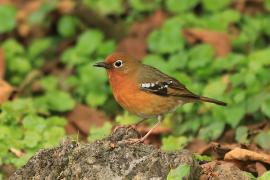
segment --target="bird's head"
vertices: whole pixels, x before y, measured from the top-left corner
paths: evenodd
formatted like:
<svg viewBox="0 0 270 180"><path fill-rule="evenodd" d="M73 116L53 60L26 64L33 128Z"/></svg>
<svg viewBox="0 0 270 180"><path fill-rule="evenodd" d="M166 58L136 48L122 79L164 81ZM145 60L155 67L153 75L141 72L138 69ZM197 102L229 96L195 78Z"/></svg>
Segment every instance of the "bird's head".
<svg viewBox="0 0 270 180"><path fill-rule="evenodd" d="M121 53L117 52L110 55L106 58L104 62L99 62L94 65L96 67L100 67L104 68L111 74L116 74L121 75L128 74L134 71L141 63L128 55L124 53Z"/></svg>

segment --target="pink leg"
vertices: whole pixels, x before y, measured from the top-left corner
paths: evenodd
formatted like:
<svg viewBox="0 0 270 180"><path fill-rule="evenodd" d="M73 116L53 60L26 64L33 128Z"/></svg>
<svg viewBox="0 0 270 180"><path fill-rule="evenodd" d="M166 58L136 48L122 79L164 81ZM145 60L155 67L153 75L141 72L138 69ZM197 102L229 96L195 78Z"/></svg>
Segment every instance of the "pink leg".
<svg viewBox="0 0 270 180"><path fill-rule="evenodd" d="M147 132L148 133L141 138L139 139L129 139L123 141L131 144L135 144L145 141L149 136L155 128L159 126L163 117L162 116L158 116L158 122Z"/></svg>

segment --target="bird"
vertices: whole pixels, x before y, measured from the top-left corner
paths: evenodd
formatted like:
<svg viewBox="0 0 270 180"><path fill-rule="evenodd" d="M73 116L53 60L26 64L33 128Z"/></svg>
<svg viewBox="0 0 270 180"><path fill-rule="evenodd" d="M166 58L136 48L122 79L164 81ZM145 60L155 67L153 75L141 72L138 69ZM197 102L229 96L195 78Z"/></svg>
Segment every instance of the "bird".
<svg viewBox="0 0 270 180"><path fill-rule="evenodd" d="M129 112L142 118L136 125L150 118L157 118L157 123L142 137L137 139L133 139L129 142L136 143L143 142L161 122L165 114L172 112L178 107L191 102L204 102L213 103L217 105L226 106L226 103L215 99L198 95L195 94L186 88L186 86L176 79L162 72L156 68L149 65L147 65L123 52L114 52L106 57L105 61L94 64L95 67L101 67L106 69L110 85L115 99L120 106Z"/></svg>

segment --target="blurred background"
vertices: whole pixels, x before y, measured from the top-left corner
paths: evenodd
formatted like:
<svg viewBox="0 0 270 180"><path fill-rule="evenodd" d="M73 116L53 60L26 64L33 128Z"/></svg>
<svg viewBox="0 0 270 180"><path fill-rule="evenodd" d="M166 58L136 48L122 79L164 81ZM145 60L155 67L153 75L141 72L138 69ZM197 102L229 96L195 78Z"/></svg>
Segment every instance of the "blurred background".
<svg viewBox="0 0 270 180"><path fill-rule="evenodd" d="M206 160L223 158L222 154L210 151L210 142L223 143L240 146L270 153L270 19L270 0L125 0L14 0L0 0L0 102L1 106L0 117L0 179L7 177L12 172L26 163L29 158L41 148L54 147L63 137L70 136L79 141L89 142L108 136L116 125L127 125L136 123L140 119L124 111L115 102L104 70L92 67L95 62L102 60L112 52L123 51L146 63L156 67L179 80L195 93L228 102L227 108L203 103L187 104L167 116L162 124L146 142L166 151L171 151L186 148L197 154L199 158ZM142 135L147 132L156 119L152 119L137 128ZM256 176L260 174L251 162L249 172ZM267 171L269 166L263 165Z"/></svg>

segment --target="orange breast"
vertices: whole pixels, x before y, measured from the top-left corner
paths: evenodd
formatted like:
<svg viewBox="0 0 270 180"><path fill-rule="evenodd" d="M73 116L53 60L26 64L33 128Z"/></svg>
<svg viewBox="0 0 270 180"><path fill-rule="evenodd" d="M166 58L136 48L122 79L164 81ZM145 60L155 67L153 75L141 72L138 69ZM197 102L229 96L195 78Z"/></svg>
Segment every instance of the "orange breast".
<svg viewBox="0 0 270 180"><path fill-rule="evenodd" d="M114 77L110 77L110 83L112 87L113 93L116 100L123 108L130 112L142 117L152 117L166 113L169 111L171 111L179 104L179 100L176 99L172 97L167 97L156 95L152 93L145 92L139 89L139 85L138 83L131 80L133 78L124 78L120 76L112 76Z"/></svg>

